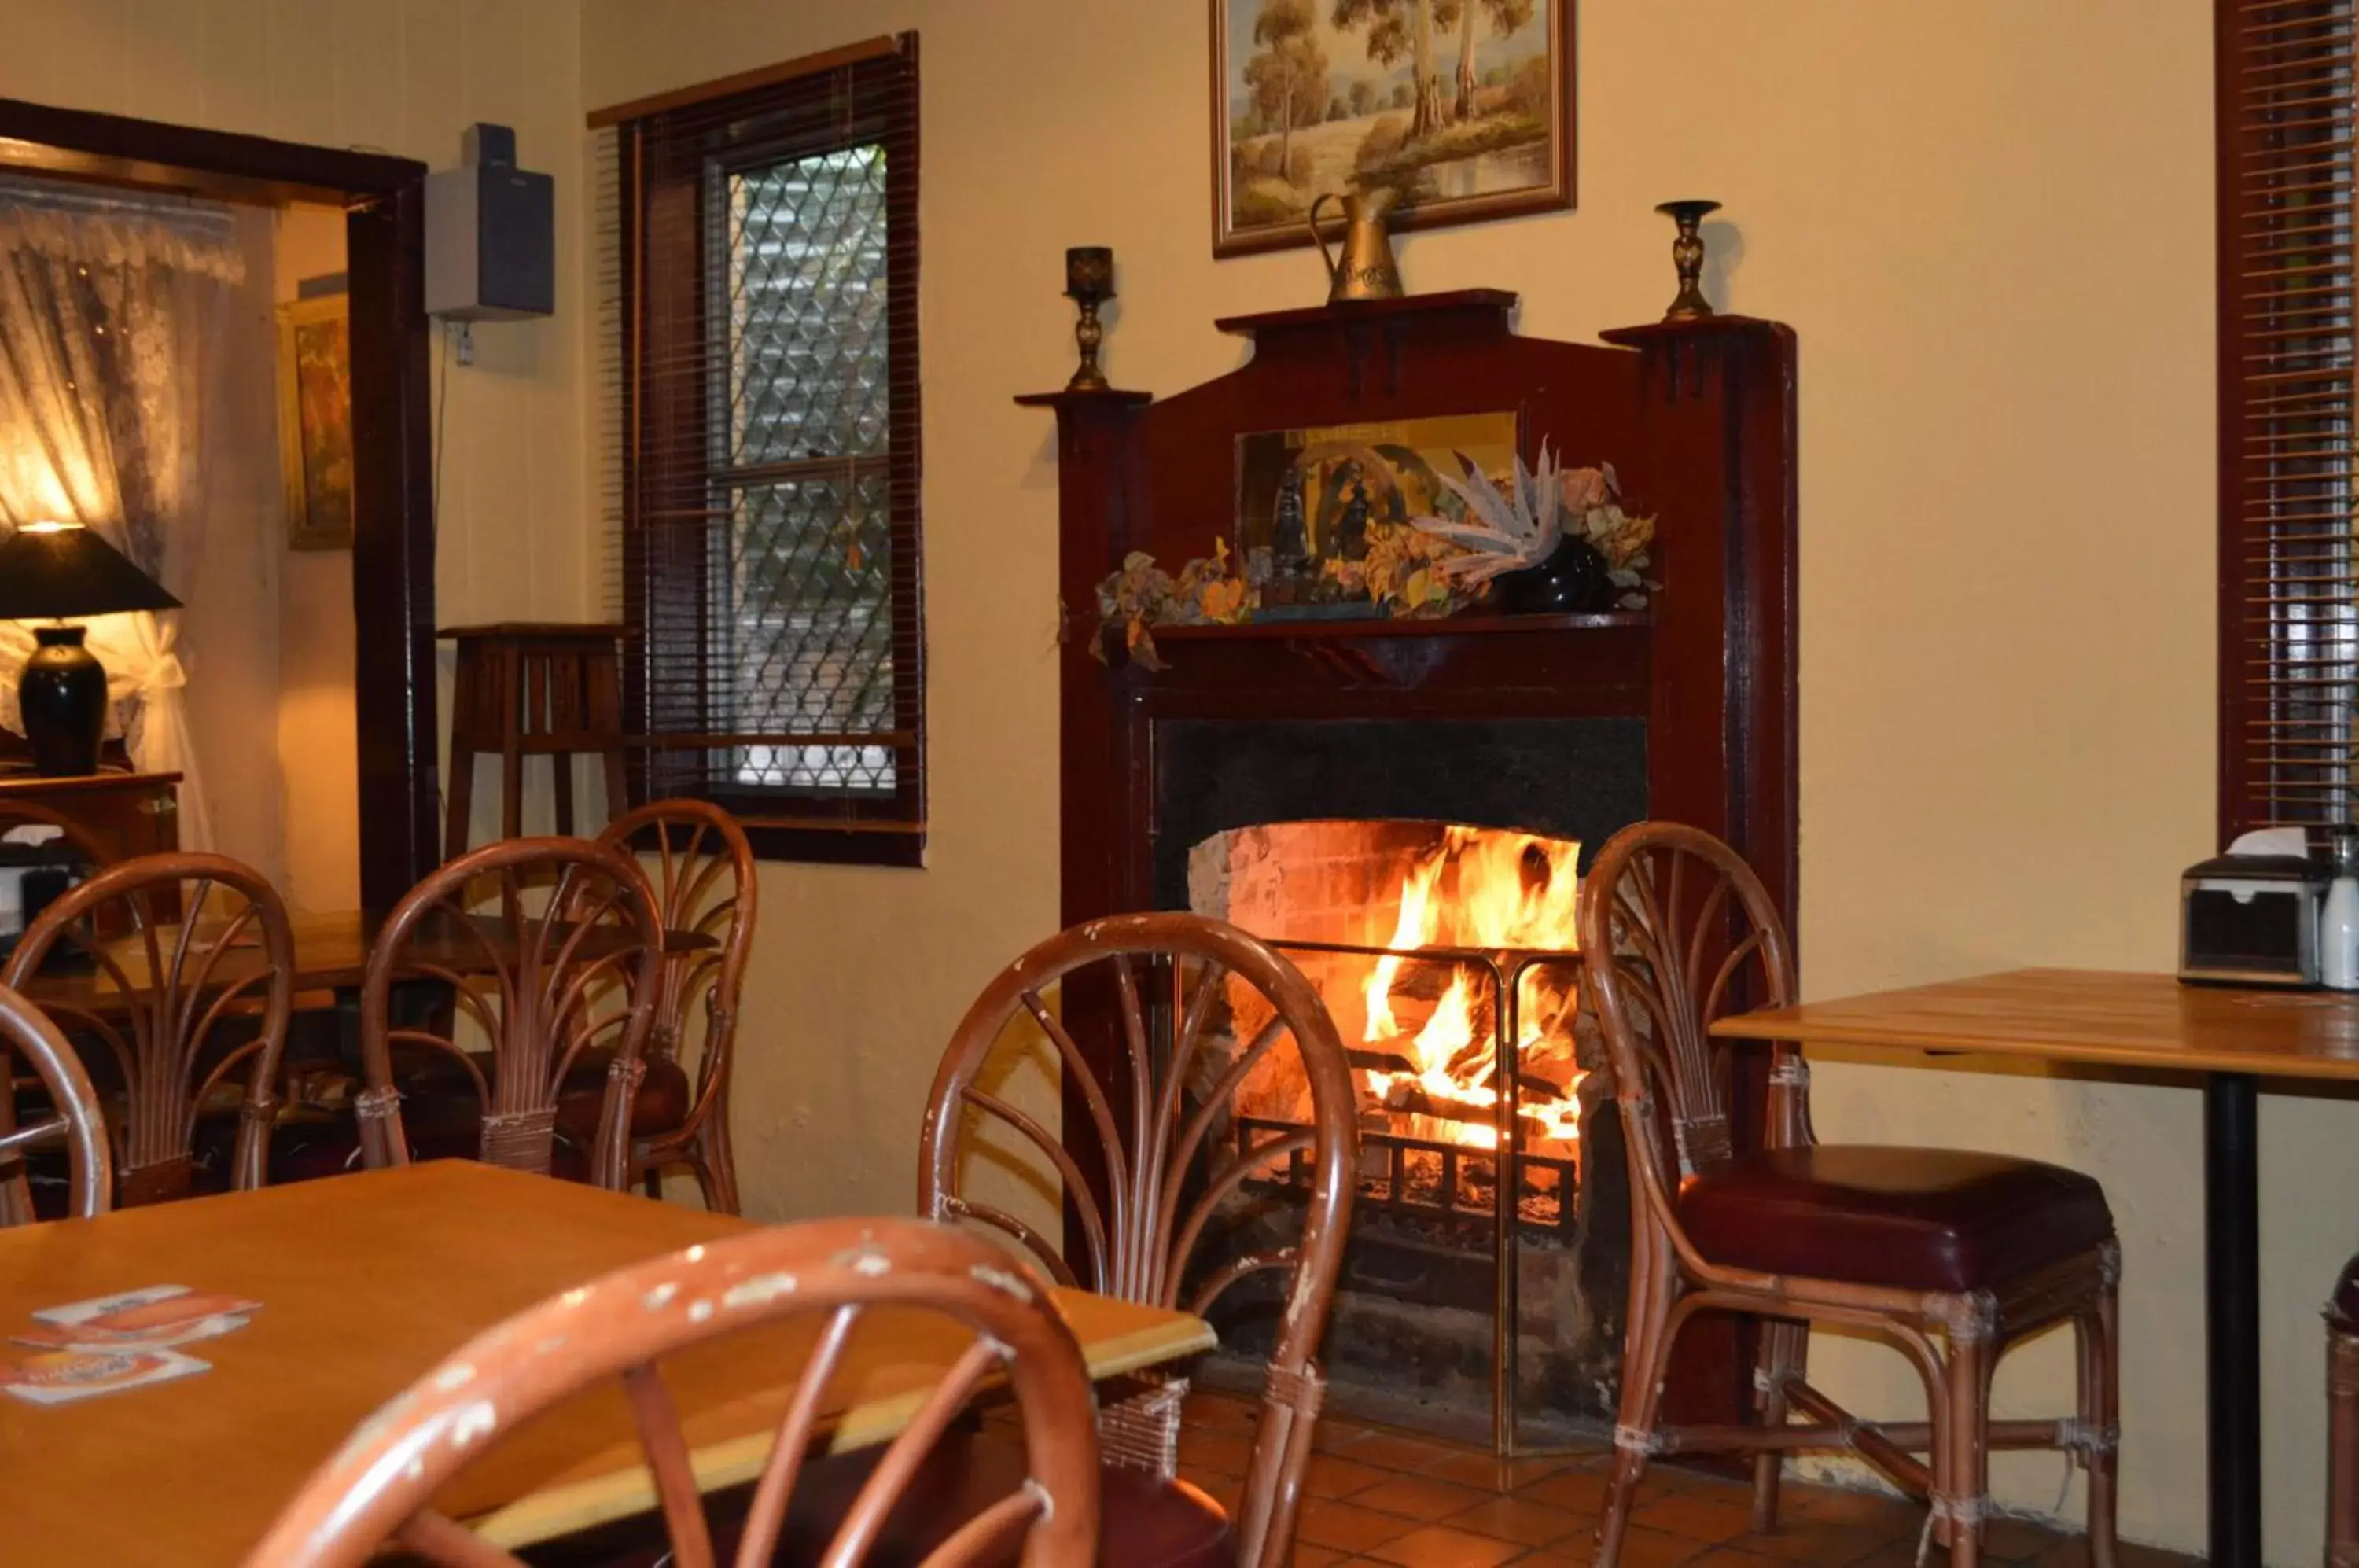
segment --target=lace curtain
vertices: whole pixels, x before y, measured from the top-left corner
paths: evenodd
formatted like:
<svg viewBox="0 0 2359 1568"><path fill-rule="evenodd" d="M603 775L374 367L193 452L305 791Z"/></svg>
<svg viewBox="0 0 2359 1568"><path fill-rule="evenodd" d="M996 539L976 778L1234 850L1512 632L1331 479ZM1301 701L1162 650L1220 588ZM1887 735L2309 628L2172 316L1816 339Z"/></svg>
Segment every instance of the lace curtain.
<svg viewBox="0 0 2359 1568"><path fill-rule="evenodd" d="M229 210L211 203L100 192L27 180L0 181L0 535L40 518L76 520L94 528L174 593L185 593L203 548L207 404L217 397L218 345L245 264ZM88 647L106 668L114 710L109 735L121 735L140 770L181 772L180 843L192 849L212 844L211 821L188 724L176 615L139 613L88 618ZM0 622L0 724L20 733L16 681L34 644L28 626Z"/></svg>

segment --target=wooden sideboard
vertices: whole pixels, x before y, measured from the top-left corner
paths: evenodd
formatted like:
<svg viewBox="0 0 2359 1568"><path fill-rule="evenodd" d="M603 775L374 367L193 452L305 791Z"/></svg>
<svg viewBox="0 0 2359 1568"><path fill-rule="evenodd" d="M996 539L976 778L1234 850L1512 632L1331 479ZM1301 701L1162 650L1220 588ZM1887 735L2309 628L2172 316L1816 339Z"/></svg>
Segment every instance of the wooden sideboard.
<svg viewBox="0 0 2359 1568"><path fill-rule="evenodd" d="M114 860L179 849L177 789L182 776L178 773L102 772L82 777L45 777L27 771L0 771L0 801L21 801L38 805L67 818L96 839Z"/></svg>

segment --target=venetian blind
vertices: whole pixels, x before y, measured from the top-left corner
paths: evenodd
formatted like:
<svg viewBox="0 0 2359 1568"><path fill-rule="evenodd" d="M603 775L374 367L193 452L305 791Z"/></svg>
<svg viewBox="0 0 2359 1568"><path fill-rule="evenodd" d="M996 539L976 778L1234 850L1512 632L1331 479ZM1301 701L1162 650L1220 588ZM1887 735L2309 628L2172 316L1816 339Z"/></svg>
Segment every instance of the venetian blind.
<svg viewBox="0 0 2359 1568"><path fill-rule="evenodd" d="M2223 835L2265 824L2343 822L2354 819L2354 733L2359 722L2359 553L2354 553L2353 256L2354 20L2359 0L2219 0L2218 55L2222 541L2221 652L2221 812Z"/></svg>
<svg viewBox="0 0 2359 1568"><path fill-rule="evenodd" d="M614 605L627 628L626 699L636 746L636 790L713 800L740 815L765 855L915 864L924 836L923 656L917 287L918 63L916 36L903 35L591 117L598 136L605 482Z"/></svg>

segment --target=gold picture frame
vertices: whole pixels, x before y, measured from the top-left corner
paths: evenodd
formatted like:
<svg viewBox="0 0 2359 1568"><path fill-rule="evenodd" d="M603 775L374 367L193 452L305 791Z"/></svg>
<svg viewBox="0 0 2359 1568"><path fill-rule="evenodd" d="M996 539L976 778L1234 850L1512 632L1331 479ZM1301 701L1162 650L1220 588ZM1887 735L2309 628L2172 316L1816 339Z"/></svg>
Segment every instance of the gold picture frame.
<svg viewBox="0 0 2359 1568"><path fill-rule="evenodd" d="M277 307L279 435L288 544L294 550L351 549L353 534L353 474L348 297L342 293L285 303Z"/></svg>
<svg viewBox="0 0 2359 1568"><path fill-rule="evenodd" d="M1308 211L1319 195L1388 184L1402 193L1387 226L1397 231L1458 224L1575 206L1575 0L1210 0L1214 256L1223 257L1310 245Z"/></svg>

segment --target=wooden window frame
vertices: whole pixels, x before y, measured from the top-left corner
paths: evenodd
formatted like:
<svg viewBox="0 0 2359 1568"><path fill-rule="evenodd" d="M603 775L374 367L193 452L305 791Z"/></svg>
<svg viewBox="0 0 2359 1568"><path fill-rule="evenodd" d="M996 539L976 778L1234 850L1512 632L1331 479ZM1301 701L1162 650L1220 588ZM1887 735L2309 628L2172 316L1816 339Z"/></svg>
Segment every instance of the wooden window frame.
<svg viewBox="0 0 2359 1568"><path fill-rule="evenodd" d="M925 655L918 205L919 171L918 38L908 32L592 114L592 129L615 131L616 270L621 462L619 474L625 716L633 745L631 788L635 804L659 793L692 793L737 815L761 859L920 867L926 839ZM645 369L683 351L673 340L706 336L712 262L703 249L702 174L685 171L688 157L741 167L783 154L832 151L817 139L741 133L736 119L758 121L831 92L850 95L856 89L890 97L881 133L855 126L836 146L883 144L886 149L887 491L895 709L891 732L875 739L894 750L896 788L888 798L706 784L687 792L664 779L663 754L793 739L728 735L709 711L692 730L657 712L654 643L646 636L651 600L663 596L670 617L710 617L717 611L706 588L711 535L655 534L640 519L646 498L715 470L684 454L704 451L712 365L708 360L692 397L649 381ZM684 278L697 293L692 321L647 305L658 268L669 288ZM678 115L711 126L695 149L661 136ZM811 459L814 472L849 470L855 460ZM681 201L698 203L690 222L660 208Z"/></svg>

